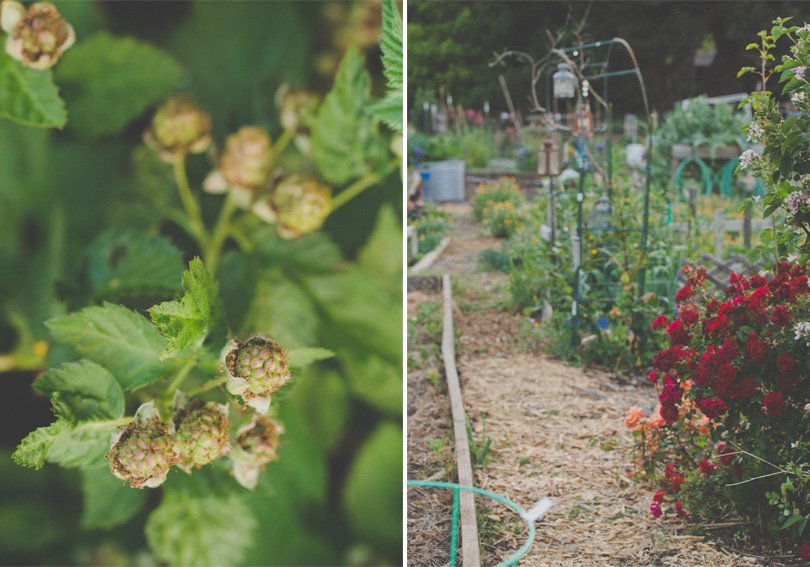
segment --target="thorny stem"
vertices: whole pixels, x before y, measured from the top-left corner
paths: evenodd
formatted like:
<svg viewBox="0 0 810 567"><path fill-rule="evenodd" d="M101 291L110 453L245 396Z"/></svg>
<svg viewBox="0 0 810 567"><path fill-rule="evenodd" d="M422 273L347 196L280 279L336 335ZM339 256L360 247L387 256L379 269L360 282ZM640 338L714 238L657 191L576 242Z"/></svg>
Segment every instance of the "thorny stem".
<svg viewBox="0 0 810 567"><path fill-rule="evenodd" d="M369 187L383 179L382 175L374 173L370 173L363 177L351 185L332 199L332 203L331 212L333 212L338 208L343 205ZM399 165L401 159L397 158L389 162L389 170Z"/></svg>

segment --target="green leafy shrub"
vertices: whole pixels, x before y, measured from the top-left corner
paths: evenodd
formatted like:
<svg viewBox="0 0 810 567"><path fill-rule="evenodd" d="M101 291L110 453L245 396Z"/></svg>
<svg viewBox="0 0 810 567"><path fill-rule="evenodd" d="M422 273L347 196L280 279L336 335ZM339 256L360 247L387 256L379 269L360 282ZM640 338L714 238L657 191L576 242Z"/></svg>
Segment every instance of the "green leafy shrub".
<svg viewBox="0 0 810 567"><path fill-rule="evenodd" d="M525 202L525 197L520 188L513 178L507 177L501 177L498 182L491 182L483 183L478 186L471 202L473 219L480 223L483 219L484 209L494 204L504 202L509 202L516 208L521 207Z"/></svg>
<svg viewBox="0 0 810 567"><path fill-rule="evenodd" d="M511 201L490 201L482 210L482 224L487 227L493 237L500 238L506 238L515 233L515 231L522 229L524 225L523 216Z"/></svg>
<svg viewBox="0 0 810 567"><path fill-rule="evenodd" d="M424 214L413 222L410 223L417 228L418 250L420 257L432 250L450 233L452 226L452 218L448 213L438 210L433 204L427 204L425 208Z"/></svg>

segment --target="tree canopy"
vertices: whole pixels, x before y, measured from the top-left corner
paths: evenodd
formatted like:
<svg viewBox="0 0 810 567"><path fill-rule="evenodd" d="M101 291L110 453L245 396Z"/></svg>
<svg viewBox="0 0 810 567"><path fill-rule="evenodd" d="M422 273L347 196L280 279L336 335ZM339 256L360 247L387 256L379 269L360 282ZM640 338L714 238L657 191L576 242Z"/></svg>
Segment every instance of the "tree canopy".
<svg viewBox="0 0 810 567"><path fill-rule="evenodd" d="M503 65L491 66L496 54L507 49L526 52L536 59L542 58L552 48L549 33L563 36L557 48L619 37L627 40L635 52L645 82L652 107L660 112L670 111L675 101L701 94L712 96L755 90L756 84L753 76L736 79L740 67L757 64L756 53L744 50L746 45L757 41L757 32L770 28L775 17L793 16L793 22L799 25L810 20L810 4L796 1L757 2L716 0L695 2L617 0L609 2L540 1L536 2L410 2L408 13L408 108L436 97L439 89L467 108L479 108L488 100L494 112L507 109L497 75L503 74L515 105L525 113L530 108L531 66L513 57L505 60ZM638 86L627 79L614 78L608 87L617 112L638 112L643 108ZM711 43L716 51L710 67L696 68L693 64L698 49ZM617 52L611 59L611 70L628 68L630 60ZM579 37L570 33L573 26L585 19ZM538 86L539 101L544 104L544 80Z"/></svg>

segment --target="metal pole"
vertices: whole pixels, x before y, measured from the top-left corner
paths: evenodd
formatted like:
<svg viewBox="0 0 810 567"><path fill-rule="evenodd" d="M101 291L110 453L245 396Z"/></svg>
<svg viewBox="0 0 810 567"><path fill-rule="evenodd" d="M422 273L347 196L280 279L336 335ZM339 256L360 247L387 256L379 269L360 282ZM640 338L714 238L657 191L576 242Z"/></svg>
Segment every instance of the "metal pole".
<svg viewBox="0 0 810 567"><path fill-rule="evenodd" d="M645 278L648 248L647 238L648 228L649 206L650 182L650 175L652 156L652 143L653 137L651 131L648 131L647 158L645 166L645 181L644 208L641 238L641 252L642 256L641 265L638 278L639 297L645 294Z"/></svg>
<svg viewBox="0 0 810 567"><path fill-rule="evenodd" d="M583 220L583 210L585 167L580 173L580 184L579 191L577 195L578 207L577 225L575 234L572 240L574 259L575 274L574 287L574 300L572 306L572 324L571 343L572 347L576 347L578 343L578 337L579 317L578 312L582 246L581 248L581 236Z"/></svg>

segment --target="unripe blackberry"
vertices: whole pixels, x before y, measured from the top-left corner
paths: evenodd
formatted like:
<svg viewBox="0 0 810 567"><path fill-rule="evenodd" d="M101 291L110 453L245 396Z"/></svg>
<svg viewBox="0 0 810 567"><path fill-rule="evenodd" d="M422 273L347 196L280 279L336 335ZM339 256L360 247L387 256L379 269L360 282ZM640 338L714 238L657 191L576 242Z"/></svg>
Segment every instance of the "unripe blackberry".
<svg viewBox="0 0 810 567"><path fill-rule="evenodd" d="M147 145L159 151L162 159L170 163L183 159L187 153L201 153L210 147L212 141L210 116L185 97L177 96L169 99L159 108L153 117L150 128L144 133L144 140Z"/></svg>
<svg viewBox="0 0 810 567"><path fill-rule="evenodd" d="M276 105L279 110L279 119L284 129L293 132L308 132L315 120L319 101L318 97L314 94L307 91L294 91L290 89L289 85L283 84L276 93Z"/></svg>
<svg viewBox="0 0 810 567"><path fill-rule="evenodd" d="M171 466L178 463L179 459L177 444L171 426L162 422L153 402L149 402L140 406L132 422L118 430L111 438L111 449L107 457L110 461L111 471L118 478L129 481L132 488L155 487L163 483Z"/></svg>
<svg viewBox="0 0 810 567"><path fill-rule="evenodd" d="M331 188L320 183L313 179L297 175L293 175L281 181L274 191L272 200L278 219L277 229L280 235L285 238L295 238L312 232L321 227L324 221L331 211Z"/></svg>
<svg viewBox="0 0 810 567"><path fill-rule="evenodd" d="M234 462L233 473L238 482L247 488L253 489L256 485L260 471L264 470L266 464L278 459L277 450L280 444L280 436L283 432L282 426L274 420L255 414L251 422L239 428L234 441L234 448L229 456Z"/></svg>
<svg viewBox="0 0 810 567"><path fill-rule="evenodd" d="M0 6L0 25L4 31L8 33L5 49L10 56L22 62L23 65L36 69L46 69L54 65L63 52L75 43L75 33L71 25L62 17L57 9L49 2L36 2L27 9L19 2L12 0L4 0Z"/></svg>
<svg viewBox="0 0 810 567"><path fill-rule="evenodd" d="M218 168L207 177L203 185L205 190L212 193L220 193L229 190L234 201L242 208L248 208L258 193L269 185L269 180L274 161L274 156L270 138L266 131L256 126L245 126L226 139L226 147L221 156Z"/></svg>
<svg viewBox="0 0 810 567"><path fill-rule="evenodd" d="M235 395L240 395L247 404L261 413L265 413L269 407L272 394L289 381L290 375L286 349L278 345L268 335L253 335L243 344L236 338L223 349L222 356L223 369L227 372L227 390Z"/></svg>
<svg viewBox="0 0 810 567"><path fill-rule="evenodd" d="M229 438L229 430L232 424L228 419L228 409L226 405L210 402L206 403L198 399L190 399L178 389L175 394L175 414L172 421L175 427L175 434L180 460L179 465L185 472L190 473L192 466L199 468L204 465L209 464L218 457L226 455L230 449Z"/></svg>

